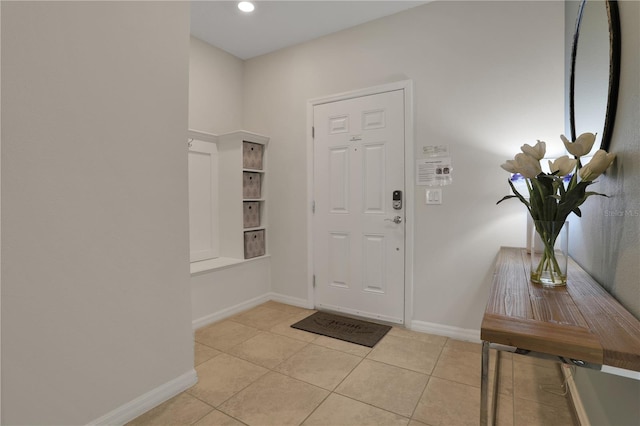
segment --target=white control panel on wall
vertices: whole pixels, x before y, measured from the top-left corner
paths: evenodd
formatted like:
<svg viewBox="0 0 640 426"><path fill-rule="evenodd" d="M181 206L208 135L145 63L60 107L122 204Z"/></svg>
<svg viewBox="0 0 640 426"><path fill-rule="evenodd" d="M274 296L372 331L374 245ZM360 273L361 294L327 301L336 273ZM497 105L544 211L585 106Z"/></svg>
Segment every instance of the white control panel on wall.
<svg viewBox="0 0 640 426"><path fill-rule="evenodd" d="M442 204L442 189L438 188L436 189L426 189L425 195L426 195L425 199L425 203L428 204Z"/></svg>

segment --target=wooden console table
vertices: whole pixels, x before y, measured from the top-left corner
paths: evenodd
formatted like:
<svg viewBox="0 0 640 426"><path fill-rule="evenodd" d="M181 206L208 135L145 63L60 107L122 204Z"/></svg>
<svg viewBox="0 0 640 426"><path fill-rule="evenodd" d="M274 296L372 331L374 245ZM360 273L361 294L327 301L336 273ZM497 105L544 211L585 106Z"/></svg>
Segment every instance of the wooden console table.
<svg viewBox="0 0 640 426"><path fill-rule="evenodd" d="M529 282L530 258L525 249L504 247L500 250L495 267L493 281L481 327L482 350L481 425L487 425L489 420L488 374L490 349L498 349L495 373L496 378L501 351L519 349L558 357L560 361L583 367L587 366L616 374L640 371L640 321L633 316L571 259L569 261L567 286L548 288ZM495 388L491 403L495 411Z"/></svg>

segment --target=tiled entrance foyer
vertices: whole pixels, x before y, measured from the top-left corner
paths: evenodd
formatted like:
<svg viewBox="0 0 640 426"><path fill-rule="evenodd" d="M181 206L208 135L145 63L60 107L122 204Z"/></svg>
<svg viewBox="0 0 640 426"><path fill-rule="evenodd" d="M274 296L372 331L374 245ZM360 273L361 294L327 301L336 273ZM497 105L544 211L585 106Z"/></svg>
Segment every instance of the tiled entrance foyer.
<svg viewBox="0 0 640 426"><path fill-rule="evenodd" d="M255 308L195 331L195 361L199 382L188 390L134 420L130 425L327 425L369 425L450 426L479 424L480 378L480 345L407 330L395 326L373 349L293 329L289 326L314 311L268 301ZM568 399L561 395L562 378L557 364L510 354L502 358L497 425L576 425Z"/></svg>

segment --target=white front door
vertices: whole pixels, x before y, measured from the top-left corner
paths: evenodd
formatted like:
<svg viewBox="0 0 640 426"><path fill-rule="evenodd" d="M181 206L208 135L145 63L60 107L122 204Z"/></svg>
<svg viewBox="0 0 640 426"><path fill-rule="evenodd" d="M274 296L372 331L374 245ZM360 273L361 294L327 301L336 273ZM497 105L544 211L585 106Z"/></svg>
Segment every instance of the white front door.
<svg viewBox="0 0 640 426"><path fill-rule="evenodd" d="M314 106L314 196L315 208L313 230L315 304L317 308L330 310L397 323L404 323L405 257L405 220L404 156L405 143L404 90L396 90L387 92L323 104ZM394 191L398 199L397 191L401 191L401 207L394 206Z"/></svg>

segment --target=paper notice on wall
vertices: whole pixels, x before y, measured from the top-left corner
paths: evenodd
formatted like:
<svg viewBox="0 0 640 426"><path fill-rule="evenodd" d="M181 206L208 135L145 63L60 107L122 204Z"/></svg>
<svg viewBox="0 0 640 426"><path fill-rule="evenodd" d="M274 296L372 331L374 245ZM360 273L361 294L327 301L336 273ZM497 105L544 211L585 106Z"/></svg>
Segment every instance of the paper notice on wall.
<svg viewBox="0 0 640 426"><path fill-rule="evenodd" d="M416 185L438 186L449 185L452 181L452 176L451 157L431 157L424 159L420 159L416 161Z"/></svg>
<svg viewBox="0 0 640 426"><path fill-rule="evenodd" d="M444 157L449 156L449 149L448 145L428 145L422 147L424 157Z"/></svg>

